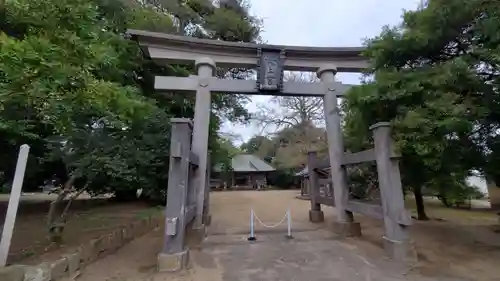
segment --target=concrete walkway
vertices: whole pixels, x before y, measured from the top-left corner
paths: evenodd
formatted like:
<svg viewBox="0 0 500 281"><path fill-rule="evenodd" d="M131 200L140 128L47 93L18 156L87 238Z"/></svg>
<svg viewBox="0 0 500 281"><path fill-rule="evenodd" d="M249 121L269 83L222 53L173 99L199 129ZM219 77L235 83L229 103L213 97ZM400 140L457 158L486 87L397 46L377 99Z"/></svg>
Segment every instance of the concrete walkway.
<svg viewBox="0 0 500 281"><path fill-rule="evenodd" d="M192 250L189 268L186 272L175 274L155 274L156 254L161 244L161 230L156 230L130 243L115 253L87 267L76 280L83 281L327 281L381 281L412 280L429 281L464 280L445 278L424 278L413 273L407 268L400 267L395 263L382 257L369 257L355 246L333 239L327 231L302 232L296 233L293 240L289 240L280 234L270 234L260 235L258 242L250 243L246 240L246 236L236 235L215 235L208 238L202 248Z"/></svg>
<svg viewBox="0 0 500 281"><path fill-rule="evenodd" d="M75 280L84 281L269 281L320 281L324 280L361 281L382 281L402 280L437 281L465 280L441 276L432 278L420 276L417 271L385 258L380 247L371 246L367 243L359 244L359 239L338 240L333 235L328 223L322 224L310 224L307 218L308 202L294 199L295 193L255 192L227 192L219 194L212 194L212 204L213 224L209 231L209 235L200 248L191 250L190 266L187 271L177 274L155 274L156 256L162 245L162 230L158 229L132 242L113 254L85 268ZM285 239L286 226L278 227L272 232L264 232L265 229L257 228L257 242L247 242L248 216L250 205L254 208L264 222L279 222L288 206L292 209L294 226L293 231L294 240ZM331 209L324 212L327 221L333 220L333 213Z"/></svg>
<svg viewBox="0 0 500 281"><path fill-rule="evenodd" d="M289 240L280 234L270 234L262 236L258 242L250 243L243 237L236 236L230 237L209 237L202 250L193 252L193 272L187 280L199 281L203 280L210 281L314 281L345 281L357 281L378 280L382 281L403 280L448 280L444 278L432 279L420 277L412 274L408 269L382 257L369 257L353 246L334 239L327 231L320 231L296 233L293 240ZM156 280L169 280L165 277ZM228 238L233 238L229 242Z"/></svg>

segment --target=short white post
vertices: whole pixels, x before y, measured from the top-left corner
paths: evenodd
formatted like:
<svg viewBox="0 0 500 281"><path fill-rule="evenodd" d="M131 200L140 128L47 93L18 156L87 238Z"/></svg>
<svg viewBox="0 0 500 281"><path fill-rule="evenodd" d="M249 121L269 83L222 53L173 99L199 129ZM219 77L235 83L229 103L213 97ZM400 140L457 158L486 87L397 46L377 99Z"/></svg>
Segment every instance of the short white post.
<svg viewBox="0 0 500 281"><path fill-rule="evenodd" d="M250 236L248 237L248 241L255 241L256 239L256 238L254 234L254 216L253 207L251 207L250 214Z"/></svg>
<svg viewBox="0 0 500 281"><path fill-rule="evenodd" d="M287 214L287 236L285 236L289 239L292 239L293 237L291 233L291 225L292 221L291 218L291 214L290 207L288 207Z"/></svg>
<svg viewBox="0 0 500 281"><path fill-rule="evenodd" d="M21 145L18 157L14 178L12 186L10 193L8 206L4 224L3 229L2 236L0 244L0 266L6 266L8 256L17 213L20 198L21 194L25 171L26 169L26 165L30 147L26 144Z"/></svg>

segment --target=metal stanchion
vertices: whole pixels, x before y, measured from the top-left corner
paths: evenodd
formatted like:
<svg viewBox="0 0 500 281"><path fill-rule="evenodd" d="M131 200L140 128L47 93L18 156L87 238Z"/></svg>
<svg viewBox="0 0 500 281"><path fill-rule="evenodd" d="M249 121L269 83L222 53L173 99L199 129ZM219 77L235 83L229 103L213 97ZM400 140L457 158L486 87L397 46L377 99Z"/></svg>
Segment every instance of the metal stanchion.
<svg viewBox="0 0 500 281"><path fill-rule="evenodd" d="M287 211L287 233L286 238L289 239L293 239L293 237L291 233L291 217L290 206Z"/></svg>
<svg viewBox="0 0 500 281"><path fill-rule="evenodd" d="M255 241L256 239L256 238L254 234L254 216L253 207L251 207L250 214L250 236L248 237L248 241Z"/></svg>

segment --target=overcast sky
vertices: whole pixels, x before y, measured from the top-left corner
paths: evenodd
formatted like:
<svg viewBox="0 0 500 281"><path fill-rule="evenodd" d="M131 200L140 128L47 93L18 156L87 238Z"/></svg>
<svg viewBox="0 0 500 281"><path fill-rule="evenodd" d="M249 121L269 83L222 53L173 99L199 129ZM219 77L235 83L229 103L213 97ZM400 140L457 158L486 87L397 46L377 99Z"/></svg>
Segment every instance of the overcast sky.
<svg viewBox="0 0 500 281"><path fill-rule="evenodd" d="M401 22L402 10L415 10L418 6L420 0L249 0L252 6L251 10L253 14L263 18L264 24L264 31L262 35L264 41L270 44L331 47L360 46L365 38L373 37L379 34L384 25L395 25ZM240 136L236 144L246 141L260 131L254 125L241 125L228 123L223 126L222 131ZM337 77L340 82L351 84L359 84L360 75L339 73ZM255 112L259 103L265 103L270 97L258 96L253 96L251 103L247 106L250 112Z"/></svg>

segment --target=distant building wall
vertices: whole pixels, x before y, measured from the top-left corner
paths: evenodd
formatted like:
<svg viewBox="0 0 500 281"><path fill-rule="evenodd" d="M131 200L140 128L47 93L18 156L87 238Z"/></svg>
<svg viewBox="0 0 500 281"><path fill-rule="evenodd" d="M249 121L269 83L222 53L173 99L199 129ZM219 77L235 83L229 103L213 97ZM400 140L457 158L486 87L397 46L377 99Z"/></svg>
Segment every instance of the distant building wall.
<svg viewBox="0 0 500 281"><path fill-rule="evenodd" d="M492 209L500 210L500 188L498 187L493 183L491 183L489 182L487 186L488 187L488 191L490 203Z"/></svg>
<svg viewBox="0 0 500 281"><path fill-rule="evenodd" d="M262 185L267 185L267 179L266 172L233 172L233 181L232 186L235 187L244 188L256 186L257 184L258 183Z"/></svg>

